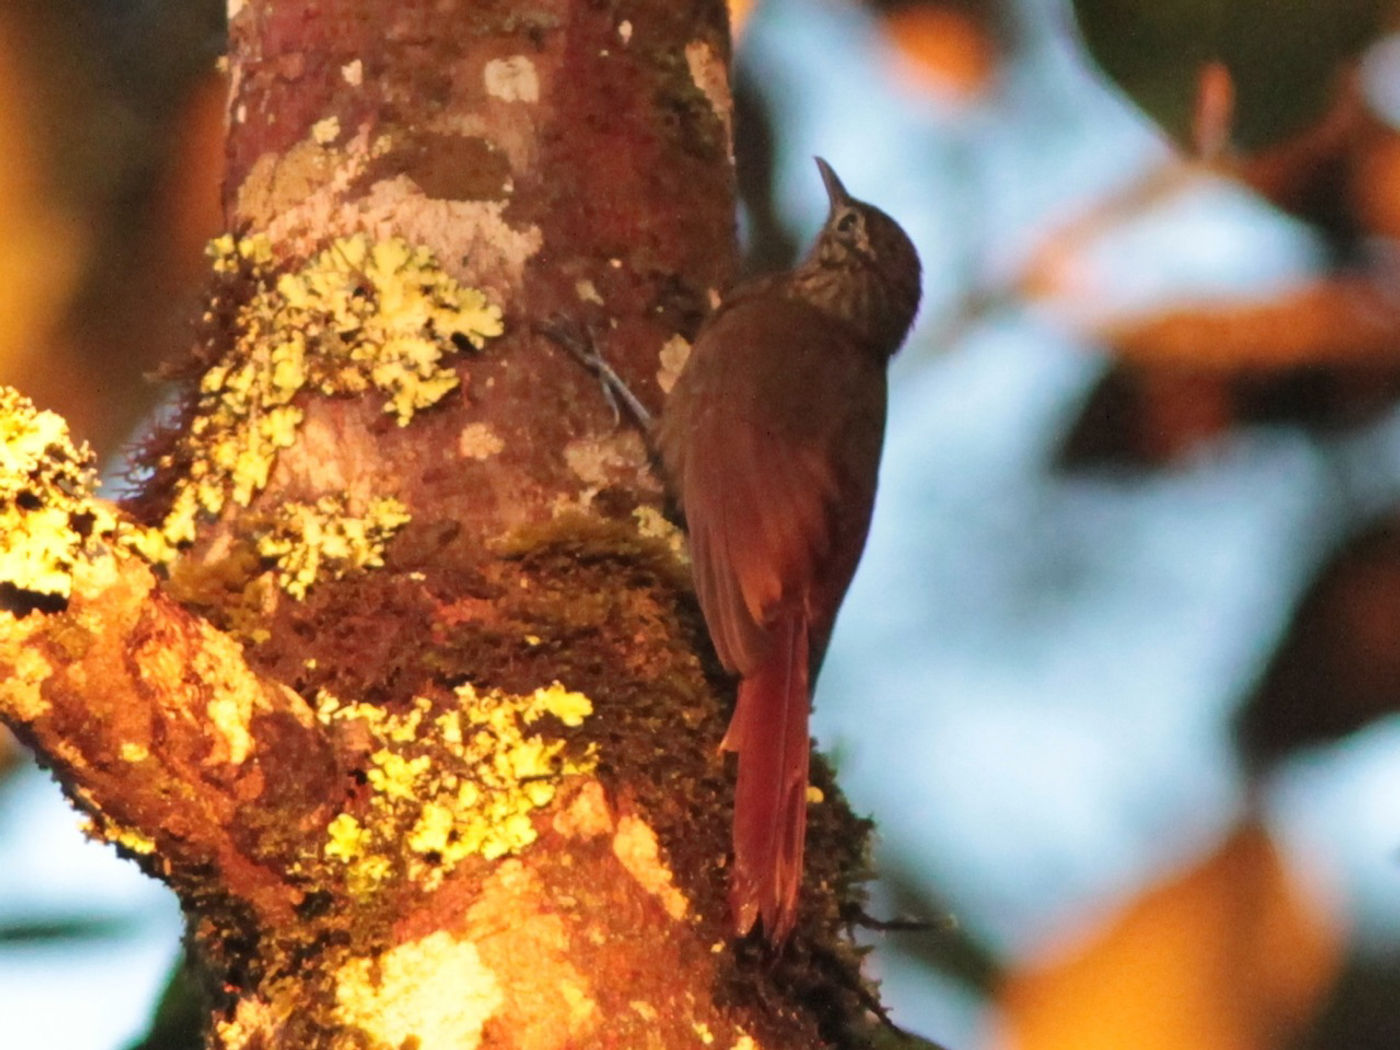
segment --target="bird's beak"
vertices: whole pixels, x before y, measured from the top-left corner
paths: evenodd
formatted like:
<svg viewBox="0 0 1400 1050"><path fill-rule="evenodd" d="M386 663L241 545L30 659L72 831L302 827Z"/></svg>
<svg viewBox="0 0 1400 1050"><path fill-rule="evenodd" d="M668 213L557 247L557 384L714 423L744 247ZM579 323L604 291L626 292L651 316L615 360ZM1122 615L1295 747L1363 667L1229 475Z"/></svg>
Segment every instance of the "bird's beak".
<svg viewBox="0 0 1400 1050"><path fill-rule="evenodd" d="M839 178L829 164L821 156L814 159L821 175L829 198L830 213L834 214L839 207L850 204L852 200Z"/></svg>

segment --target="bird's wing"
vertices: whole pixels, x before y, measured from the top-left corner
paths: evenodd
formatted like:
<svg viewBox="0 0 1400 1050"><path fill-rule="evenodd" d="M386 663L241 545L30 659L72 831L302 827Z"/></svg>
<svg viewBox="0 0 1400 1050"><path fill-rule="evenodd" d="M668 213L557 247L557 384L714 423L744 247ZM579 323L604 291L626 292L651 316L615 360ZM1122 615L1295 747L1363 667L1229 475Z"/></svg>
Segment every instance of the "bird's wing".
<svg viewBox="0 0 1400 1050"><path fill-rule="evenodd" d="M684 453L666 456L687 521L697 592L717 652L725 665L744 674L757 665L771 643L769 628L780 610L811 604L813 588L829 598L830 609L801 610L802 619L828 619L818 630L827 629L859 555L871 509L884 419L884 362L871 359L843 331L800 302L766 297L737 304L718 314L697 338L693 353L717 355L714 361L697 361L692 383L672 393L681 399L674 414L669 405L661 434L663 452L679 443ZM676 427L686 431L677 443Z"/></svg>

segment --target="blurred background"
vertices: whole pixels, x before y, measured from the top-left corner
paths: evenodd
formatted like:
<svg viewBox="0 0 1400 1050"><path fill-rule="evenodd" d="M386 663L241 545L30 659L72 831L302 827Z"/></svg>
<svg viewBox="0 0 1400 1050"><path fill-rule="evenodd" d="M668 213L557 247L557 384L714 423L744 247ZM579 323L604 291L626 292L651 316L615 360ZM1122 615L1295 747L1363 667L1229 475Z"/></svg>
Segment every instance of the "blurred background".
<svg viewBox="0 0 1400 1050"><path fill-rule="evenodd" d="M753 270L787 265L821 222L826 205L811 155L829 158L851 190L901 219L925 260L924 312L893 373L890 429L874 529L818 688L816 729L854 804L880 823L873 916L924 921L924 928L867 932L894 1022L956 1050L1352 1050L1400 1047L1400 186L1400 7L1394 0L764 0L735 4L743 232ZM202 244L219 229L221 10L218 0L8 0L0 9L0 378L62 413L107 457L116 454L159 395L142 377L184 342L202 276ZM179 916L171 898L103 848L86 844L56 790L14 748L0 751L0 1044L107 1050L139 1043L178 954Z"/></svg>

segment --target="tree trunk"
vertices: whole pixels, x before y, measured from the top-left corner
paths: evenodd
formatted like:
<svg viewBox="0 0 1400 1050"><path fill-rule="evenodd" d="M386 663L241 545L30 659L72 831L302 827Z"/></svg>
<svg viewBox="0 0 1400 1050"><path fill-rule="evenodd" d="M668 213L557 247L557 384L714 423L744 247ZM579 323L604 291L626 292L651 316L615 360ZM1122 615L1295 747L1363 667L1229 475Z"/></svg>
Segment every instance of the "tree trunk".
<svg viewBox="0 0 1400 1050"><path fill-rule="evenodd" d="M0 712L55 770L94 828L179 892L210 995L209 1047L240 1047L860 1046L868 1019L856 952L839 935L860 881L864 834L819 769L801 927L784 949L731 940L724 898L732 785L718 748L734 691L715 666L642 433L615 420L592 377L539 329L546 322L585 331L648 404L658 406L693 331L731 275L734 260L726 18L719 1L232 0L227 206L232 235L214 245L214 285L178 421L147 452L150 478L130 510L145 530L89 497L82 450L65 449L57 420L8 397L0 472Z"/></svg>

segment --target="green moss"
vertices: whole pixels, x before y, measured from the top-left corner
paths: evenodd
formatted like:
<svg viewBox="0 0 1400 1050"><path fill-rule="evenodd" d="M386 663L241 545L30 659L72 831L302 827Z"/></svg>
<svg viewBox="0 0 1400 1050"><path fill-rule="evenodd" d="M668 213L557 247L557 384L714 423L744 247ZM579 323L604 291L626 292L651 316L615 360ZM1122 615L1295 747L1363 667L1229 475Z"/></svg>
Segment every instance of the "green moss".
<svg viewBox="0 0 1400 1050"><path fill-rule="evenodd" d="M537 563L548 559L562 578L569 578L573 566L584 570L603 562L623 563L636 576L653 576L672 589L689 591L688 561L680 555L685 546L680 532L651 507L635 507L630 518L610 519L579 511L565 511L546 521L521 525L497 542L494 549L507 558ZM596 588L577 588L575 593L580 602L609 597Z"/></svg>

